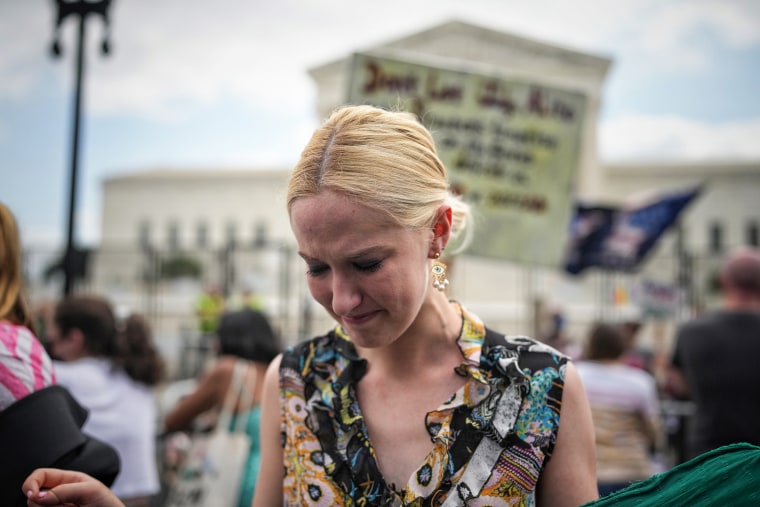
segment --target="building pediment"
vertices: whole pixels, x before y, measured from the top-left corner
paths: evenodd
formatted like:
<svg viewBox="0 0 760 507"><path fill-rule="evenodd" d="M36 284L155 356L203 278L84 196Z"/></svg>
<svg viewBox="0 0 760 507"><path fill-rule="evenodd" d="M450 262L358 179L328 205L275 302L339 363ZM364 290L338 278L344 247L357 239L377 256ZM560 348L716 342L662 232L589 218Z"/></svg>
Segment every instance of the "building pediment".
<svg viewBox="0 0 760 507"><path fill-rule="evenodd" d="M610 58L578 51L517 35L495 30L458 20L454 20L360 51L446 67L490 73L497 73L507 77L530 79L549 85L558 85L577 90L589 95L597 96L612 62ZM351 55L309 69L309 74L316 82L319 89L320 114L327 112L341 102Z"/></svg>

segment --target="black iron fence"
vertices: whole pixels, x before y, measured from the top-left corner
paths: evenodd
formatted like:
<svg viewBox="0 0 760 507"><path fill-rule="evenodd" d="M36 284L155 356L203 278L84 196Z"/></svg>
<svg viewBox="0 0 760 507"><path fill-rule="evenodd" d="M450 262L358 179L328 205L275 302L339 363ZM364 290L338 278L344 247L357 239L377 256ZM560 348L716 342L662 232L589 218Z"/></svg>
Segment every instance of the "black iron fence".
<svg viewBox="0 0 760 507"><path fill-rule="evenodd" d="M148 318L160 343L182 374L189 374L187 360L180 369L182 350L201 347L202 339L196 322L195 305L205 287L213 283L220 288L230 307L239 305L245 291L253 291L259 298L285 343L289 344L323 330L331 323L325 312L313 302L306 287L303 264L292 246L285 244L198 250L161 250L146 248L101 248L88 251L82 261L80 276L75 282L74 291L96 293L106 296L123 312L139 312ZM643 317L678 322L711 305L718 295L716 281L720 255L687 253L671 247L658 249L635 274L592 270L577 278L546 268L517 266L501 262L484 263L464 257L455 261L453 268L452 293L468 305L475 304L493 326L539 335L547 314L552 311L552 301L559 300L572 335L579 339L590 321L614 319L634 307L644 311ZM61 297L63 280L59 264L60 252L31 248L25 252L25 270L30 299L35 307L42 308Z"/></svg>

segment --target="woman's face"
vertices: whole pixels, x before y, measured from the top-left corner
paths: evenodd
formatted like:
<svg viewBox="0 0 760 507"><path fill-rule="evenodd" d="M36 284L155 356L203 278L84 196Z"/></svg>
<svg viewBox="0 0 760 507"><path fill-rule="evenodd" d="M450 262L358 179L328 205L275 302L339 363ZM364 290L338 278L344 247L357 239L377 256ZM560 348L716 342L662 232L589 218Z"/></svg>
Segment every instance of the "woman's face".
<svg viewBox="0 0 760 507"><path fill-rule="evenodd" d="M55 360L70 361L76 359L80 353L80 348L72 337L70 332L67 337L62 334L58 325L53 318L49 318L46 327L47 339L49 343L51 353Z"/></svg>
<svg viewBox="0 0 760 507"><path fill-rule="evenodd" d="M308 283L311 294L344 328L358 346L371 348L389 345L405 332L415 320L428 293L430 284L428 272L432 232L410 230L399 225L382 212L353 201L341 193L326 190L318 195L297 200L291 207L291 223L298 245L299 253L306 262Z"/></svg>

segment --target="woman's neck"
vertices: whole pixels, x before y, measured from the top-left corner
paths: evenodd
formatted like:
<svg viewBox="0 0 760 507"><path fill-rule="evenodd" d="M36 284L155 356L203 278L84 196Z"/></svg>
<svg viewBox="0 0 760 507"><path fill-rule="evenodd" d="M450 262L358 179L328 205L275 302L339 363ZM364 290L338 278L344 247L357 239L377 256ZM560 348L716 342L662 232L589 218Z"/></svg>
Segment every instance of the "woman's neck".
<svg viewBox="0 0 760 507"><path fill-rule="evenodd" d="M432 299L424 304L412 325L396 340L386 347L369 349L357 347L358 353L368 361L373 369L381 370L397 377L412 375L431 364L438 365L456 360L455 367L461 360L461 350L456 342L461 333L462 317L458 307L450 303L445 297Z"/></svg>

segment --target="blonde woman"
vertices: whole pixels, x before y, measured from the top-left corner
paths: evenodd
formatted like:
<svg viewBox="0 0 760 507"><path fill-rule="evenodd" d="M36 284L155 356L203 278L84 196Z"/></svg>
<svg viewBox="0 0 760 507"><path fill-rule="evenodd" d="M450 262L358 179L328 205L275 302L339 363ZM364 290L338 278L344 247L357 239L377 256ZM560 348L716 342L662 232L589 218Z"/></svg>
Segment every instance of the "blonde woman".
<svg viewBox="0 0 760 507"><path fill-rule="evenodd" d="M337 110L312 136L289 180L287 207L311 294L336 321L336 328L290 349L273 361L266 375L262 417L262 462L253 506L306 505L461 505L468 502L571 507L596 498L593 422L581 382L571 361L555 350L527 337L507 337L491 330L462 304L448 299L445 267L439 260L450 241L466 231L470 214L468 206L450 192L446 169L437 155L432 135L412 115L368 106L350 106Z"/></svg>

